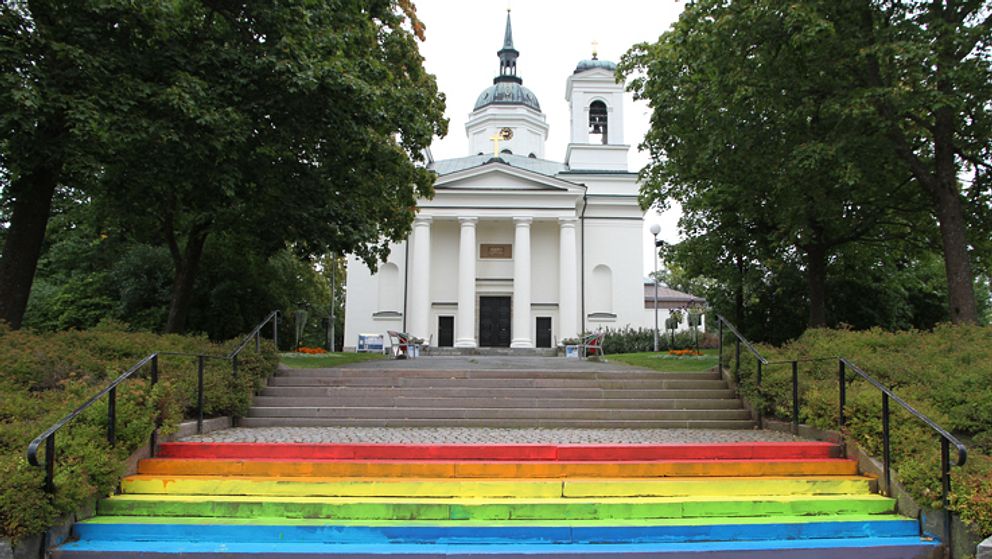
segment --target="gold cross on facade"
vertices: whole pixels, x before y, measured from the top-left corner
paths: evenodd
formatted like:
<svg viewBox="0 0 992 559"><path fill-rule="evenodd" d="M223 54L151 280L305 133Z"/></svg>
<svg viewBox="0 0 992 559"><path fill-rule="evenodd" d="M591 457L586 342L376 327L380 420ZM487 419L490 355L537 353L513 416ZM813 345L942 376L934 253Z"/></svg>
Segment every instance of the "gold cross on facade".
<svg viewBox="0 0 992 559"><path fill-rule="evenodd" d="M493 158L499 158L499 141L503 139L501 134L498 131L495 135L488 139L493 142Z"/></svg>

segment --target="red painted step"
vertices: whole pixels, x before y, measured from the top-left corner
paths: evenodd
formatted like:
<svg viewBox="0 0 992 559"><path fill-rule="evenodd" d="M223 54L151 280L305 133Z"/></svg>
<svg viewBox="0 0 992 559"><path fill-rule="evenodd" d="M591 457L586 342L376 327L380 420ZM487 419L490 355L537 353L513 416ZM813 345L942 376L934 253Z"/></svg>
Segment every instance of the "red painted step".
<svg viewBox="0 0 992 559"><path fill-rule="evenodd" d="M534 444L512 445L411 445L389 444L313 444L291 443L214 443L174 442L161 444L158 454L160 458L213 459L320 460L448 460L471 461L567 461L571 462L596 461L714 460L825 459L839 456L839 448L836 444L823 442L751 442L745 443L646 445L554 445Z"/></svg>

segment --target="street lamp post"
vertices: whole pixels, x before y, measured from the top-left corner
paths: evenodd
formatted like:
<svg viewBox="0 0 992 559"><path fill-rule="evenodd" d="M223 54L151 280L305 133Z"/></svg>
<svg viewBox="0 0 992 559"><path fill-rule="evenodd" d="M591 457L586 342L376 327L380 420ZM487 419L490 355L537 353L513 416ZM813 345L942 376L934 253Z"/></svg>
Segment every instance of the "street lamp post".
<svg viewBox="0 0 992 559"><path fill-rule="evenodd" d="M653 275L654 285L654 329L653 333L654 351L656 354L659 350L659 334L658 311L658 279L657 275L658 269L658 242L657 238L661 229L659 224L655 223L650 226L650 231L654 238L654 245L653 249L654 257L654 271Z"/></svg>

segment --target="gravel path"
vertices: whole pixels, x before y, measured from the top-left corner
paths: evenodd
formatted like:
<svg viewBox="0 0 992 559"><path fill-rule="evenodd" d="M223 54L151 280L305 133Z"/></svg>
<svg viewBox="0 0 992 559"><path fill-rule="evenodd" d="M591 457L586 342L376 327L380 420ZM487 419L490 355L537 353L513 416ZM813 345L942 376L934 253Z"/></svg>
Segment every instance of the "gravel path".
<svg viewBox="0 0 992 559"><path fill-rule="evenodd" d="M214 442L281 442L304 443L396 443L429 444L612 444L719 443L765 441L787 441L800 440L790 434L775 431L761 430L609 429L499 429L446 427L430 428L323 427L273 427L269 428L232 428L181 439L187 441Z"/></svg>

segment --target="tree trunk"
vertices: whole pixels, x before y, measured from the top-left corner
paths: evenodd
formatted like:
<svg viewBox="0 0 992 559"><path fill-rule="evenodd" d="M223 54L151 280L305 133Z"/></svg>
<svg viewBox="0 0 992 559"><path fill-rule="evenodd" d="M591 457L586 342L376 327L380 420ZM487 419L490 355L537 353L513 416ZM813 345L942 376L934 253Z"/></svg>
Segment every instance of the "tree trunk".
<svg viewBox="0 0 992 559"><path fill-rule="evenodd" d="M0 321L5 321L14 329L20 328L27 305L37 265L41 252L52 202L61 171L60 157L44 160L12 183L13 202L10 223L0 260Z"/></svg>
<svg viewBox="0 0 992 559"><path fill-rule="evenodd" d="M953 323L978 323L978 314L970 258L967 249L966 227L961 198L955 177L950 184L938 184L932 193L935 203L943 251L948 290L948 300L950 317Z"/></svg>
<svg viewBox="0 0 992 559"><path fill-rule="evenodd" d="M184 250L180 258L174 259L175 265L175 272L169 311L165 331L169 333L181 333L185 331L186 322L192 298L194 285L203 253L203 250L209 229L205 226L192 229Z"/></svg>
<svg viewBox="0 0 992 559"><path fill-rule="evenodd" d="M806 253L807 263L806 276L809 300L809 313L808 328L824 327L827 325L826 316L826 280L827 256L825 247L817 244L802 247Z"/></svg>

